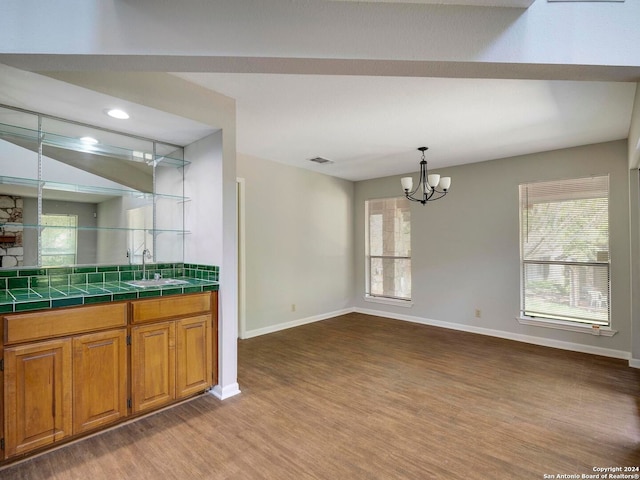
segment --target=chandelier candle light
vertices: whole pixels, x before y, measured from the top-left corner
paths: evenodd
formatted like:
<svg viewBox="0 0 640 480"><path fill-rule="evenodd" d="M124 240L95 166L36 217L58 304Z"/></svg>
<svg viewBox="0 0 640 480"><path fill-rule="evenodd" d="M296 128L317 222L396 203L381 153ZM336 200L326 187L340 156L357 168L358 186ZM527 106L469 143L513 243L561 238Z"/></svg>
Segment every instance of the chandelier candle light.
<svg viewBox="0 0 640 480"><path fill-rule="evenodd" d="M412 201L419 202L424 205L429 201L434 201L443 197L447 194L450 187L451 181L451 177L442 177L438 174L428 174L427 163L425 159L425 152L429 147L421 147L416 150L422 151L422 158L420 162L420 176L418 186L413 190L413 181L412 177L402 177L401 182L406 198Z"/></svg>

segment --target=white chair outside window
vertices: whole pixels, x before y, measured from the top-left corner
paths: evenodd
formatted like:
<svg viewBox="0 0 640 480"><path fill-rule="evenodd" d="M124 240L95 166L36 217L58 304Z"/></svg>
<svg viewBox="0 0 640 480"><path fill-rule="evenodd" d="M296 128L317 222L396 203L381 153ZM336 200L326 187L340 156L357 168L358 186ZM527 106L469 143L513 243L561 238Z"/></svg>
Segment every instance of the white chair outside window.
<svg viewBox="0 0 640 480"><path fill-rule="evenodd" d="M605 308L607 305L607 300L605 296L599 291L589 291L590 303L590 308Z"/></svg>

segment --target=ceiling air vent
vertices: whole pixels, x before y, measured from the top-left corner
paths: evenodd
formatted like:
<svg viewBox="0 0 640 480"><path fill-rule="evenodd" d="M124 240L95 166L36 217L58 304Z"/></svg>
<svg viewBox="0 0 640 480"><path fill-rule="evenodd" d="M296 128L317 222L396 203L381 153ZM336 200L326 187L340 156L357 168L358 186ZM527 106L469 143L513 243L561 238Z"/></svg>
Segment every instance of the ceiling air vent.
<svg viewBox="0 0 640 480"><path fill-rule="evenodd" d="M310 159L308 159L312 162L314 162L320 164L330 164L334 163L334 162L328 159L321 157L315 157Z"/></svg>

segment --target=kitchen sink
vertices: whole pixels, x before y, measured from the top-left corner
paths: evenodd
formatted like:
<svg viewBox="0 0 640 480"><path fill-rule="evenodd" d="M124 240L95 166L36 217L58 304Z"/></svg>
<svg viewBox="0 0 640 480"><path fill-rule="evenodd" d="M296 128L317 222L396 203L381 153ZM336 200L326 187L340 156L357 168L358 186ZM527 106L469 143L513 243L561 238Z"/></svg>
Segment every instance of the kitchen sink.
<svg viewBox="0 0 640 480"><path fill-rule="evenodd" d="M144 288L147 287L151 287L179 285L189 284L189 282L184 280L175 279L167 278L162 278L158 279L136 280L127 282L123 282L128 285L136 287L140 287Z"/></svg>

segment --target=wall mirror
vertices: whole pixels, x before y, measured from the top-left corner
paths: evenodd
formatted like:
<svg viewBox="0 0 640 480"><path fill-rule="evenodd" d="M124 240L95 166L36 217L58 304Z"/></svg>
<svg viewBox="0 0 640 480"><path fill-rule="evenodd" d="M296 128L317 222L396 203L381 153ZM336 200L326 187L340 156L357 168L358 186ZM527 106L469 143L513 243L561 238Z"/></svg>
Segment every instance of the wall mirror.
<svg viewBox="0 0 640 480"><path fill-rule="evenodd" d="M148 262L184 262L184 220L184 151L181 147L0 105L0 267L5 268L107 264L142 263L144 251Z"/></svg>

